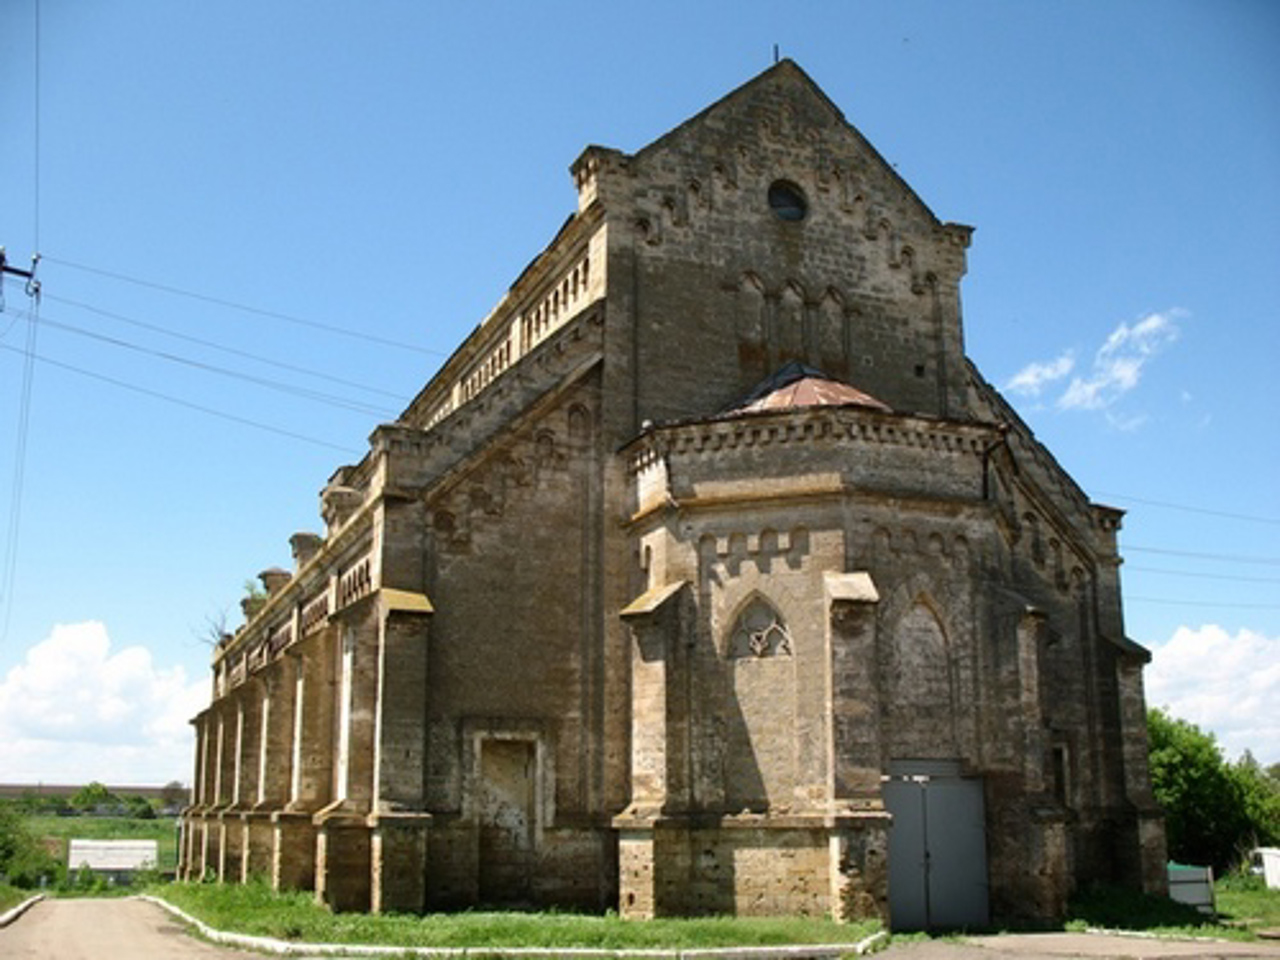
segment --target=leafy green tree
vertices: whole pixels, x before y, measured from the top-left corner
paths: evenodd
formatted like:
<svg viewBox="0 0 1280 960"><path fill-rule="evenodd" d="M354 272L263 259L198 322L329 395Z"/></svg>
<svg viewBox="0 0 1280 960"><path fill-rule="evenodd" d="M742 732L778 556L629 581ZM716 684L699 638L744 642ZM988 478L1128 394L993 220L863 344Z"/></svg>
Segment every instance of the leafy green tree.
<svg viewBox="0 0 1280 960"><path fill-rule="evenodd" d="M27 838L25 826L19 814L8 806L0 806L0 873L7 873L7 868Z"/></svg>
<svg viewBox="0 0 1280 960"><path fill-rule="evenodd" d="M1234 766L1226 761L1213 735L1202 731L1194 725L1155 708L1148 710L1151 778L1155 797L1165 810L1169 853L1175 861L1212 867L1221 874L1237 863L1254 846L1271 842L1277 835L1276 812L1280 797L1250 756Z"/></svg>
<svg viewBox="0 0 1280 960"><path fill-rule="evenodd" d="M188 802L189 793L180 781L174 780L163 785L161 798L165 807L182 807Z"/></svg>
<svg viewBox="0 0 1280 960"><path fill-rule="evenodd" d="M42 879L46 882L56 881L60 868L58 861L30 834L22 817L8 805L0 808L0 875L14 886L28 888L38 886Z"/></svg>
<svg viewBox="0 0 1280 960"><path fill-rule="evenodd" d="M1243 797L1246 813L1253 829L1253 846L1274 846L1280 843L1280 782L1270 776L1269 772L1263 769L1248 750L1231 768L1232 775L1236 780Z"/></svg>
<svg viewBox="0 0 1280 960"><path fill-rule="evenodd" d="M74 794L71 800L71 805L75 808L82 811L92 811L102 806L116 805L120 803L119 799L113 794L100 782L94 781L83 787Z"/></svg>
<svg viewBox="0 0 1280 960"><path fill-rule="evenodd" d="M145 798L139 795L125 797L124 801L128 816L137 819L156 819L156 812L152 804Z"/></svg>

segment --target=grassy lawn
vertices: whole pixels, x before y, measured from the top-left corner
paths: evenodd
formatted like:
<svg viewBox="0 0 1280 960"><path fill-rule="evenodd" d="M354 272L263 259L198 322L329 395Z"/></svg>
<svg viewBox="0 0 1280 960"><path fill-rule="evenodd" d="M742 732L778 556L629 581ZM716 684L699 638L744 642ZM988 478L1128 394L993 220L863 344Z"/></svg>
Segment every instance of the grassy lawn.
<svg viewBox="0 0 1280 960"><path fill-rule="evenodd" d="M1267 890L1260 877L1243 880L1232 877L1219 882L1215 887L1216 905L1222 920L1229 926L1255 931L1259 929L1280 929L1280 890Z"/></svg>
<svg viewBox="0 0 1280 960"><path fill-rule="evenodd" d="M606 916L560 913L466 912L422 916L394 915L334 914L315 904L310 893L274 894L264 882L242 885L169 884L149 890L216 928L297 941L378 944L412 947L512 946L619 949L715 947L801 943L855 943L881 928L877 922L838 924L830 921L793 918L716 918L627 921L611 914Z"/></svg>
<svg viewBox="0 0 1280 960"><path fill-rule="evenodd" d="M1267 890L1259 878L1226 877L1215 884L1215 899L1218 912L1217 919L1201 915L1194 909L1167 899L1147 896L1130 890L1109 887L1086 890L1072 900L1066 929L1077 930L1089 927L1139 931L1167 937L1206 937L1244 941L1255 940L1259 929L1280 927L1280 890Z"/></svg>
<svg viewBox="0 0 1280 960"><path fill-rule="evenodd" d="M71 839L118 840L153 839L158 841L159 871L173 870L176 865L177 846L175 821L172 817L148 820L120 817L66 817L37 815L24 817L28 831L38 838L50 838L59 842L57 855L62 862L66 863L67 843Z"/></svg>
<svg viewBox="0 0 1280 960"><path fill-rule="evenodd" d="M6 884L0 884L0 913L3 913L13 907L32 896L34 891L25 890L13 887Z"/></svg>

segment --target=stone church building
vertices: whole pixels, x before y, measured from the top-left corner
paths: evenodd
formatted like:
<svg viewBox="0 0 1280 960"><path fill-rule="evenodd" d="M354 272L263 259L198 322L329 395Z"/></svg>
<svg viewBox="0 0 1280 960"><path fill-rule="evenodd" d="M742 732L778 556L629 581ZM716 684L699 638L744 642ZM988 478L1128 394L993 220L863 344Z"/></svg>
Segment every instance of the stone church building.
<svg viewBox="0 0 1280 960"><path fill-rule="evenodd" d="M1124 635L1116 538L1121 512L1092 502L965 356L959 291L972 229L938 219L801 69L786 59L636 153L589 146L571 166L577 210L395 422L378 426L360 463L338 467L320 494L325 533L293 536L294 569L262 573L267 599L214 653L212 704L196 717L195 801L183 816L181 874L233 882L262 872L278 887L309 889L337 909L415 911L483 904L616 908L626 917L706 913L880 915L900 929L1059 914L1074 887L1096 880L1163 889L1163 822L1149 790L1142 669L1149 655Z"/></svg>

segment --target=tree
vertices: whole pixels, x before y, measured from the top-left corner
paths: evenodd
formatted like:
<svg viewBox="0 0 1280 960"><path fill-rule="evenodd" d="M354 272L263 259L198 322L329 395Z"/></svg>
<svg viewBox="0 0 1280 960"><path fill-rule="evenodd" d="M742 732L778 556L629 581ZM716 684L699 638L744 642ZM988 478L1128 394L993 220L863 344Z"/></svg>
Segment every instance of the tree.
<svg viewBox="0 0 1280 960"><path fill-rule="evenodd" d="M1236 780L1242 794L1245 810L1254 832L1254 846L1274 846L1280 842L1280 782L1271 777L1268 770L1264 770L1247 749L1240 759L1231 769L1232 775Z"/></svg>
<svg viewBox="0 0 1280 960"><path fill-rule="evenodd" d="M137 819L156 819L156 812L150 801L138 794L124 798L124 803L128 816Z"/></svg>
<svg viewBox="0 0 1280 960"><path fill-rule="evenodd" d="M1280 794L1248 755L1235 765L1226 762L1214 737L1186 721L1172 717L1155 707L1148 711L1151 777L1155 797L1165 810L1168 847L1171 858L1180 862L1210 866L1222 873L1238 862L1253 847L1280 839L1277 812L1280 808Z"/></svg>
<svg viewBox="0 0 1280 960"><path fill-rule="evenodd" d="M71 805L82 812L91 812L100 807L110 805L115 806L120 804L119 799L113 794L100 782L93 781L76 792L71 800Z"/></svg>
<svg viewBox="0 0 1280 960"><path fill-rule="evenodd" d="M246 579L244 583L245 596L241 599L241 607L247 622L252 619L265 604L269 596L265 589L261 587L251 579Z"/></svg>
<svg viewBox="0 0 1280 960"><path fill-rule="evenodd" d="M43 878L46 883L57 878L59 865L54 858L27 829L22 817L7 805L0 808L0 876L15 886L27 888L38 886Z"/></svg>
<svg viewBox="0 0 1280 960"><path fill-rule="evenodd" d="M172 780L163 786L161 796L163 805L167 808L179 808L188 802L188 790L178 780Z"/></svg>

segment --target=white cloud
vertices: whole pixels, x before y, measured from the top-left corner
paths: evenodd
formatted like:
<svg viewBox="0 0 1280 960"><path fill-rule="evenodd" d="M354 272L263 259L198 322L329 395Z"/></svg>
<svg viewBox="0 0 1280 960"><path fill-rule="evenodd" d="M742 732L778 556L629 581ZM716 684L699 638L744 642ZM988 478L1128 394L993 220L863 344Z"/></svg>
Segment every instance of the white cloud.
<svg viewBox="0 0 1280 960"><path fill-rule="evenodd" d="M1147 423L1150 418L1147 414L1123 415L1116 414L1111 411L1106 411L1105 416L1108 423L1115 429L1121 432L1131 432L1135 431Z"/></svg>
<svg viewBox="0 0 1280 960"><path fill-rule="evenodd" d="M56 625L49 636L29 649L22 663L12 668L0 683L0 771L5 782L85 782L93 779L114 784L160 784L175 779L188 781L191 777L193 741L188 720L208 703L208 682L189 682L182 667L163 668L154 664L149 650L135 645L112 654L107 628L100 622Z"/></svg>
<svg viewBox="0 0 1280 960"><path fill-rule="evenodd" d="M1280 761L1280 675L1280 639L1242 628L1234 637L1217 625L1205 625L1198 628L1180 626L1166 643L1155 648L1145 679L1148 705L1164 707L1173 715L1214 733L1228 758L1234 760L1247 748L1263 765Z"/></svg>
<svg viewBox="0 0 1280 960"><path fill-rule="evenodd" d="M1145 367L1152 357L1179 337L1179 329L1175 321L1183 311L1174 310L1161 313L1152 313L1133 324L1120 323L1098 350L1088 376L1075 376L1057 402L1059 409L1101 410L1108 407L1138 385Z"/></svg>
<svg viewBox="0 0 1280 960"><path fill-rule="evenodd" d="M1074 367L1075 359L1072 351L1067 351L1054 360L1047 362L1036 362L1030 363L1012 377L1006 384L1006 389L1014 393L1029 396L1038 396L1046 384L1062 379L1070 373Z"/></svg>

